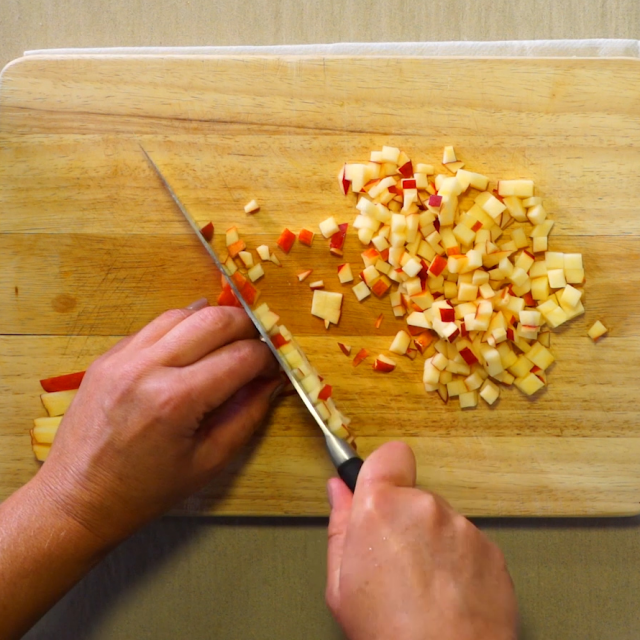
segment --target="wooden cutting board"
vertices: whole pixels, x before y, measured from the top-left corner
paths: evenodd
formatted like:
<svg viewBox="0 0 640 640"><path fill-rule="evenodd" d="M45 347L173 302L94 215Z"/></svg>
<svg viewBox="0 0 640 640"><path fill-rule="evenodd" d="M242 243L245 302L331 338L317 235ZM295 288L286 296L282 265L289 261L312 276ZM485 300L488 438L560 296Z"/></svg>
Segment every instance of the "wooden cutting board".
<svg viewBox="0 0 640 640"><path fill-rule="evenodd" d="M353 422L360 450L365 454L389 439L403 439L413 447L419 461L419 484L443 494L468 515L628 515L640 512L640 423L636 397L640 383L640 219L638 201L640 177L640 63L635 60L99 57L32 57L6 68L0 89L0 498L6 497L36 472L27 434L33 417L42 415L38 379L83 368L122 336L136 330L165 309L217 294L220 277L143 158L137 143L142 140L199 222L213 221L220 233L234 222L251 246L274 243L282 228L313 228L330 214L351 223L355 198L340 196L335 177L342 162L364 160L371 150L385 144L401 146L413 159L438 165L444 144L453 144L468 168L496 178L532 177L556 223L550 247L585 254L587 314L558 331L551 346L557 357L548 388L530 401L514 389L504 392L497 406L464 412L421 389L422 362L399 358L398 370L387 376L374 373L367 362L355 370L337 347L338 340L376 352L384 351L401 324L393 319L388 300L358 303L347 286L342 323L328 331L310 314L311 292L295 275L308 267L333 290L342 290L326 242L317 236L312 249L296 245L280 269L270 264L261 286L263 297L297 336L318 369L334 386L336 400ZM296 397L289 397L276 408L258 438L225 475L178 510L183 513L326 515L325 481L333 472L316 428ZM597 318L610 328L609 336L595 346L585 332ZM361 246L352 234L346 243L346 259L358 265ZM258 215L245 216L242 206L254 197L263 205ZM382 312L385 320L376 332L373 321Z"/></svg>

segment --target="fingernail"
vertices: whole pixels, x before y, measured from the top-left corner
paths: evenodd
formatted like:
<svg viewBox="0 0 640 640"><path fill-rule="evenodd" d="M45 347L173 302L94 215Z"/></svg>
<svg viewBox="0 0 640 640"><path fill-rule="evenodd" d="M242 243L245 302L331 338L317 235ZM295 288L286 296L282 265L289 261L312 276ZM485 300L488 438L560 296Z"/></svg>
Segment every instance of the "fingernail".
<svg viewBox="0 0 640 640"><path fill-rule="evenodd" d="M280 395L284 389L285 385L287 384L283 382L278 385L272 392L269 398L269 403L271 404L275 402Z"/></svg>
<svg viewBox="0 0 640 640"><path fill-rule="evenodd" d="M201 309L209 305L207 298L204 298L204 297L197 300L186 307L187 310L196 311Z"/></svg>

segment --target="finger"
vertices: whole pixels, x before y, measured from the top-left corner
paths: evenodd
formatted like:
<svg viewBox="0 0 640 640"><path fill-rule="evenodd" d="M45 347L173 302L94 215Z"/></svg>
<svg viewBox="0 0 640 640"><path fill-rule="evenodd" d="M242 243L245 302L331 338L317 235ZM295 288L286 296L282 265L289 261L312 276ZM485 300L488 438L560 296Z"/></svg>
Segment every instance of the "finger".
<svg viewBox="0 0 640 640"><path fill-rule="evenodd" d="M282 383L281 378L259 378L253 380L235 392L201 427L202 440L197 454L199 468L204 469L209 473L214 473L227 464L239 449L249 440L264 418Z"/></svg>
<svg viewBox="0 0 640 640"><path fill-rule="evenodd" d="M192 315L174 327L164 335L157 345L163 362L170 366L186 366L196 362L217 349L232 342L257 337L256 329L244 310L233 307L207 307Z"/></svg>
<svg viewBox="0 0 640 640"><path fill-rule="evenodd" d="M350 491L343 481L338 478L331 478L327 484L327 489L331 510L328 529L327 578L325 597L327 604L334 613L339 610L340 596L340 575L344 545L350 517L353 497Z"/></svg>
<svg viewBox="0 0 640 640"><path fill-rule="evenodd" d="M153 320L139 331L135 336L135 344L139 347L145 347L153 345L164 336L172 329L201 309L208 306L208 302L204 297L185 308L177 309L173 309L165 312Z"/></svg>
<svg viewBox="0 0 640 640"><path fill-rule="evenodd" d="M387 484L398 487L415 487L416 481L416 461L412 449L407 445L401 442L387 442L371 454L365 461L360 472L356 489L356 495L359 487L379 483Z"/></svg>
<svg viewBox="0 0 640 640"><path fill-rule="evenodd" d="M191 365L177 370L184 376L184 383L191 391L192 396L200 401L207 412L217 408L253 379L261 377L272 378L278 374L278 365L267 346L258 340L238 340L217 350Z"/></svg>

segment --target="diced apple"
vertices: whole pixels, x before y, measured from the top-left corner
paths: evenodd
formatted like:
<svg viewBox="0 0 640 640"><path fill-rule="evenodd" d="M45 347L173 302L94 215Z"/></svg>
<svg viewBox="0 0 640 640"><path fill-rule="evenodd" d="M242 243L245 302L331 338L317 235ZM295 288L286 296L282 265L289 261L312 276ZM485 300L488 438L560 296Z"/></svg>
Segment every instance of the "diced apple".
<svg viewBox="0 0 640 640"><path fill-rule="evenodd" d="M296 237L294 233L289 230L290 229L285 228L276 243L284 253L288 254L290 251L295 241Z"/></svg>
<svg viewBox="0 0 640 640"><path fill-rule="evenodd" d="M45 392L51 392L73 390L79 388L86 372L83 371L40 380L40 384Z"/></svg>
<svg viewBox="0 0 640 640"><path fill-rule="evenodd" d="M252 282L256 281L265 275L263 267L261 263L257 263L247 271L247 275Z"/></svg>
<svg viewBox="0 0 640 640"><path fill-rule="evenodd" d="M533 181L524 179L519 179L517 180L502 180L498 182L498 194L503 197L508 196L516 196L522 198L529 198L533 196L534 185Z"/></svg>
<svg viewBox="0 0 640 640"><path fill-rule="evenodd" d="M256 250L261 260L265 261L269 261L270 257L270 253L268 245L261 245L256 248Z"/></svg>
<svg viewBox="0 0 640 640"><path fill-rule="evenodd" d="M313 270L310 269L302 272L298 274L298 280L301 282L305 280L312 272Z"/></svg>
<svg viewBox="0 0 640 640"><path fill-rule="evenodd" d="M304 245L311 247L313 240L315 234L311 231L306 229L302 229L298 235L299 242Z"/></svg>
<svg viewBox="0 0 640 640"><path fill-rule="evenodd" d="M601 321L597 320L591 327L588 332L589 337L595 342L601 337L607 333L608 329L603 325Z"/></svg>
<svg viewBox="0 0 640 640"><path fill-rule="evenodd" d="M255 199L251 200L248 204L244 206L244 209L245 213L250 214L256 213L260 208L260 206Z"/></svg>
<svg viewBox="0 0 640 640"><path fill-rule="evenodd" d="M371 294L371 292L365 281L361 281L352 288L352 292L353 291L358 301L362 301Z"/></svg>

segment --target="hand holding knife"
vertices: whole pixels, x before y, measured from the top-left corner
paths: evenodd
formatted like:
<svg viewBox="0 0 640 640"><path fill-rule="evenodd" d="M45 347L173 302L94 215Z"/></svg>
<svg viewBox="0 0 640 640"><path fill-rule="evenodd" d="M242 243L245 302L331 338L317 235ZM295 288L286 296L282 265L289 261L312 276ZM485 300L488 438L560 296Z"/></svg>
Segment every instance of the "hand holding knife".
<svg viewBox="0 0 640 640"><path fill-rule="evenodd" d="M163 185L207 251L245 311L255 326L264 342L268 347L318 425L323 432L330 457L340 477L353 493L355 488L359 472L364 462L347 442L330 431L300 383L293 374L290 368L273 344L268 334L240 293L234 281L228 274L212 246L204 239L197 224L178 197L156 164L141 144L140 147L148 162L160 179Z"/></svg>

